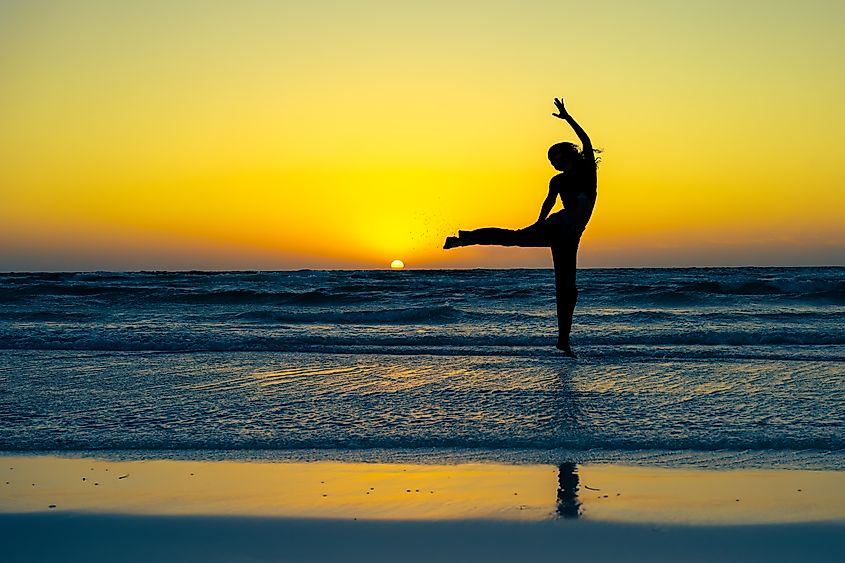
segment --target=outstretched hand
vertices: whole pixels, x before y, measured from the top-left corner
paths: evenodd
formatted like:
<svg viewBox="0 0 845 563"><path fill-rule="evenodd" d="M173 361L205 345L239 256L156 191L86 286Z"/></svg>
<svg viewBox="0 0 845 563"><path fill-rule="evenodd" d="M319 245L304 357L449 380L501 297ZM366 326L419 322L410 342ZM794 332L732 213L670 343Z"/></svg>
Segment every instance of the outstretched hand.
<svg viewBox="0 0 845 563"><path fill-rule="evenodd" d="M552 113L553 116L562 119L566 119L569 115L565 108L563 99L554 98L554 103L559 113Z"/></svg>

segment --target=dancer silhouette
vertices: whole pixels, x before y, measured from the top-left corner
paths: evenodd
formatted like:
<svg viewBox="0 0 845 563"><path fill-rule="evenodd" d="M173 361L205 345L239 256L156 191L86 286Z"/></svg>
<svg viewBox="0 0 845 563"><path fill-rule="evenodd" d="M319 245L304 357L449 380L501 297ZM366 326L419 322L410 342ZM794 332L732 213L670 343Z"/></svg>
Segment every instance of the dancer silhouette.
<svg viewBox="0 0 845 563"><path fill-rule="evenodd" d="M583 129L566 110L562 99L555 98L554 102L558 112L551 115L568 122L583 145L580 151L576 144L566 142L556 143L548 149L548 158L553 167L560 172L551 179L547 196L542 204L538 220L526 228L515 230L493 227L458 232L458 237L447 237L444 249L474 245L492 245L530 247L550 247L553 259L558 323L558 338L556 347L569 356L576 357L570 345L570 337L572 318L578 294L576 283L576 260L580 238L593 212L597 191L597 159L590 139ZM559 196L565 209L549 215Z"/></svg>

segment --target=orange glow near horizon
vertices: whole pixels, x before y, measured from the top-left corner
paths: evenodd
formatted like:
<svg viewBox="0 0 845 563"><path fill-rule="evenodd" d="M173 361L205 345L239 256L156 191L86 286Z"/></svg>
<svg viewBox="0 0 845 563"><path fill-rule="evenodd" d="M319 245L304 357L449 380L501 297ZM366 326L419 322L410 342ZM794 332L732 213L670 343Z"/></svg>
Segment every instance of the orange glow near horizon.
<svg viewBox="0 0 845 563"><path fill-rule="evenodd" d="M548 252L530 249L441 249L443 238L459 229L485 226L522 227L534 221L553 170L544 157L550 143L576 138L563 122L551 117L553 96L561 96L603 152L596 211L581 246L581 266L618 266L756 264L840 264L845 262L844 173L836 152L845 140L845 114L840 101L845 78L845 43L835 24L845 15L843 4L818 0L799 7L752 2L740 9L725 0L703 9L654 1L634 6L621 2L599 7L537 0L516 6L486 7L432 3L401 7L373 0L356 7L325 0L308 6L248 4L115 5L7 2L0 9L0 191L0 269L188 269L381 268L397 255L418 267L549 266Z"/></svg>

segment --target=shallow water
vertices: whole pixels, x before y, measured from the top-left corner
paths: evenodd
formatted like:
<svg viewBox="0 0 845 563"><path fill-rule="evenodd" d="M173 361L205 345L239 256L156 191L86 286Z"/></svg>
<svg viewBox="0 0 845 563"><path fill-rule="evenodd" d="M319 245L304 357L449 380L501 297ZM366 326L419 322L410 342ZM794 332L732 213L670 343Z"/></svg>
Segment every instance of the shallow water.
<svg viewBox="0 0 845 563"><path fill-rule="evenodd" d="M229 458L275 455L303 457L375 455L383 459L527 459L546 463L560 460L634 462L845 469L845 268L748 269L590 270L579 272L580 299L572 339L581 359L573 363L554 352L555 325L551 271L542 270L31 274L0 274L0 449L15 451L166 451L189 456L214 450Z"/></svg>

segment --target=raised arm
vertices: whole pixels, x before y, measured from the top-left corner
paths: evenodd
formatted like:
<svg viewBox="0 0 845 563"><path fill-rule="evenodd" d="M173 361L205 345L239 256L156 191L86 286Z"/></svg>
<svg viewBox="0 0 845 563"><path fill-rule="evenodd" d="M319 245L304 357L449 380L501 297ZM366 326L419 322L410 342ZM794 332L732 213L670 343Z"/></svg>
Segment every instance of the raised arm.
<svg viewBox="0 0 845 563"><path fill-rule="evenodd" d="M558 113L553 113L552 115L567 122L572 128L578 137L582 144L582 153L586 156L592 156L593 150L592 144L590 139L586 132L582 128L566 110L562 99L555 98L554 101L555 105L558 110Z"/></svg>

